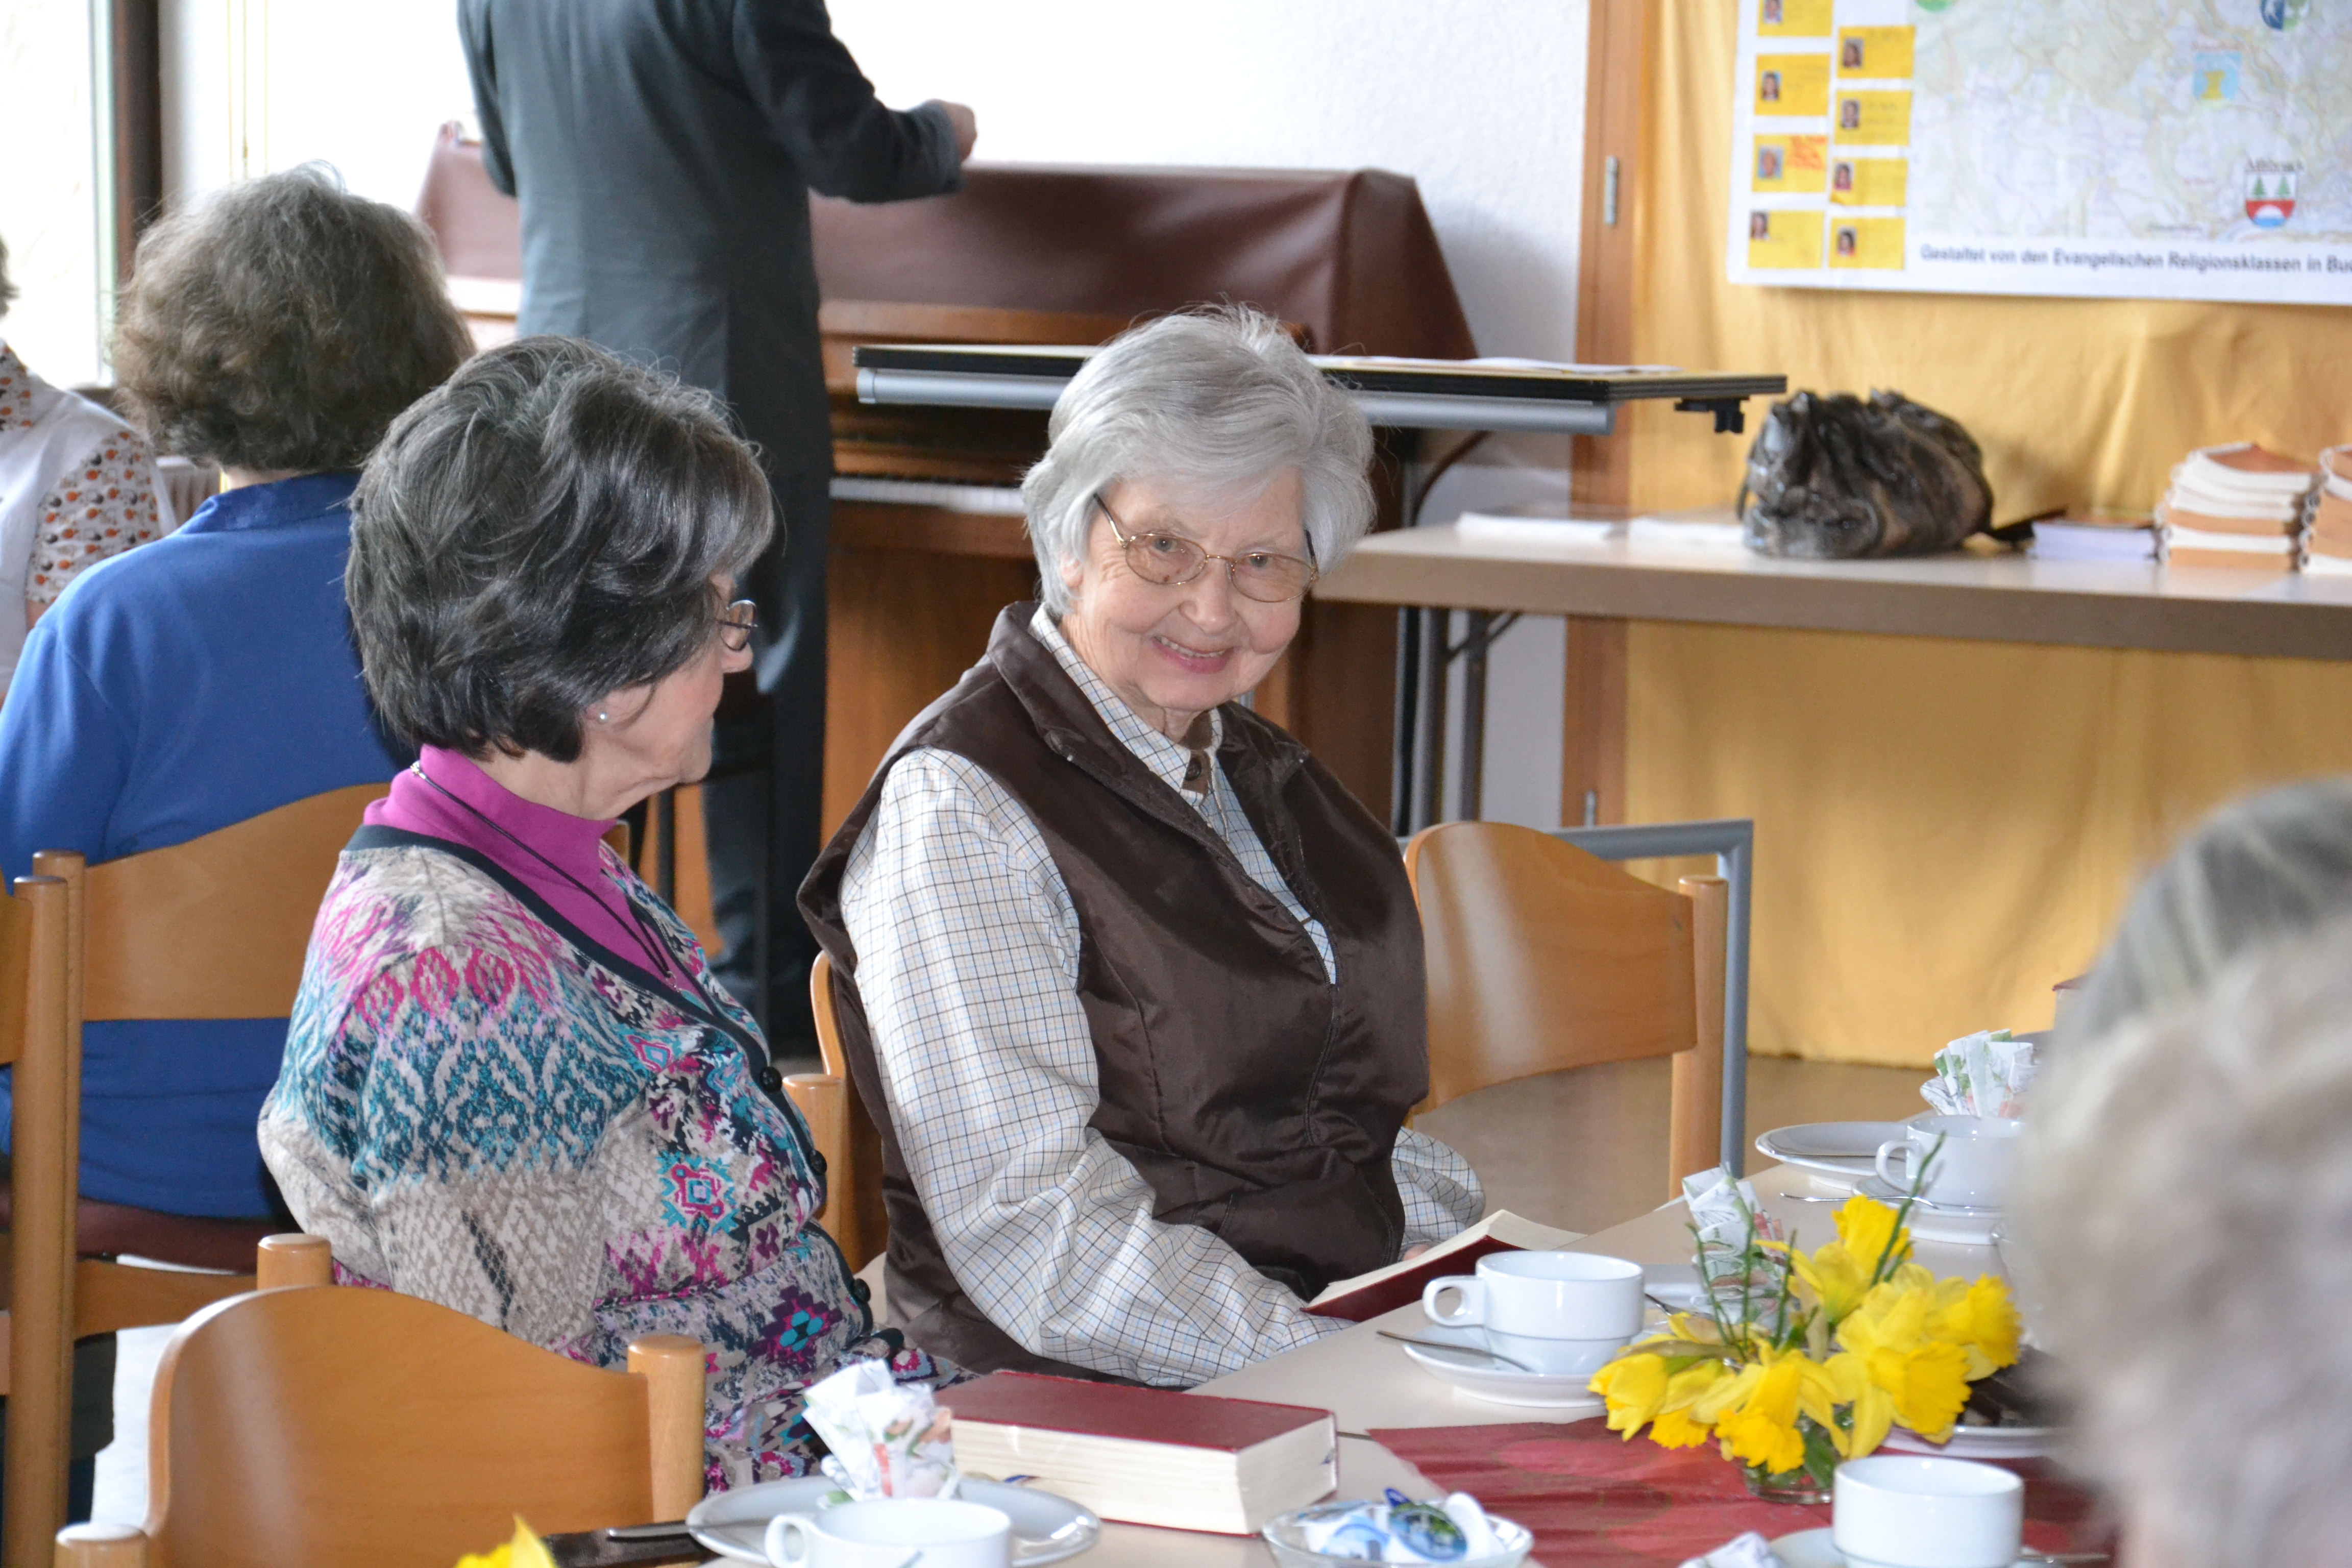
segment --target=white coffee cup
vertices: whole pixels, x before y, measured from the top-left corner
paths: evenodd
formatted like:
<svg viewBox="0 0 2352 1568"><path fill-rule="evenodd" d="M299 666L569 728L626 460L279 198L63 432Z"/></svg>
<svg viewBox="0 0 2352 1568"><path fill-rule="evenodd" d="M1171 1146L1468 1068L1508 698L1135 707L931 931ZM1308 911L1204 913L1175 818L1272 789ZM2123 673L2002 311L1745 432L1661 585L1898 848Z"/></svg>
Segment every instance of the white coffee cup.
<svg viewBox="0 0 2352 1568"><path fill-rule="evenodd" d="M2022 1482L2017 1475L1993 1466L1947 1458L1880 1454L1842 1464L1834 1474L1832 1541L1850 1568L2011 1568L2021 1548Z"/></svg>
<svg viewBox="0 0 2352 1568"><path fill-rule="evenodd" d="M1642 1327L1643 1279L1641 1266L1625 1260L1582 1252L1523 1250L1491 1254L1477 1260L1474 1276L1448 1276L1431 1281L1424 1289L1422 1307L1432 1322L1445 1327L1484 1327L1489 1348L1500 1356L1549 1374L1588 1374L1608 1363ZM1462 1300L1450 1314L1440 1308L1441 1296L1457 1291Z"/></svg>
<svg viewBox="0 0 2352 1568"><path fill-rule="evenodd" d="M901 1568L919 1557L919 1568L1009 1568L1011 1518L997 1509L961 1500L932 1499L888 1499L842 1503L816 1513L784 1513L769 1521L762 1547L773 1568Z"/></svg>
<svg viewBox="0 0 2352 1568"><path fill-rule="evenodd" d="M1926 1163L1926 1178L1919 1195L1932 1203L1982 1208L2000 1208L2006 1201L2010 1173L2023 1124L2015 1119L1941 1115L1923 1118L1909 1124L1904 1137L1880 1144L1874 1163L1880 1179L1899 1191L1910 1191L1910 1174ZM1896 1160L1907 1162L1906 1174L1898 1176L1892 1167Z"/></svg>

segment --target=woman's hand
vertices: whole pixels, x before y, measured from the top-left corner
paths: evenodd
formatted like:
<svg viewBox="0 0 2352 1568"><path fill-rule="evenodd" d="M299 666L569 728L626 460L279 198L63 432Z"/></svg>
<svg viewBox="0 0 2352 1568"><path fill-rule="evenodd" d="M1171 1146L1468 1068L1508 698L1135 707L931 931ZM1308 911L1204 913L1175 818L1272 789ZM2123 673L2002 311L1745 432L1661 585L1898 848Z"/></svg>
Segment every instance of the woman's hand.
<svg viewBox="0 0 2352 1568"><path fill-rule="evenodd" d="M1400 1261L1409 1261L1425 1253L1430 1250L1430 1244L1423 1244L1407 1248L1402 1255Z"/></svg>

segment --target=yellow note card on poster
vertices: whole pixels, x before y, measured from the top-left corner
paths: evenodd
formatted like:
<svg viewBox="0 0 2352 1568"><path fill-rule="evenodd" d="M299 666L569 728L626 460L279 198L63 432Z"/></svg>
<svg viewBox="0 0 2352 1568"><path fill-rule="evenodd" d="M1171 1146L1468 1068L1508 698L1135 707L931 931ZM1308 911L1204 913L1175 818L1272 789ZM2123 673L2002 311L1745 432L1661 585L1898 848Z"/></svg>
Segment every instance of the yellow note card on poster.
<svg viewBox="0 0 2352 1568"><path fill-rule="evenodd" d="M1833 123L1833 137L1838 145L1899 146L1908 145L1912 93L1907 90L1841 90L1837 96L1837 107Z"/></svg>
<svg viewBox="0 0 2352 1568"><path fill-rule="evenodd" d="M1833 268L1866 268L1900 269L1905 266L1904 219L1897 217L1838 217L1830 222L1832 241L1829 265Z"/></svg>
<svg viewBox="0 0 2352 1568"><path fill-rule="evenodd" d="M1759 116L1822 116L1828 113L1830 59L1826 54L1777 54L1757 56L1754 113Z"/></svg>
<svg viewBox="0 0 2352 1568"><path fill-rule="evenodd" d="M1914 27L1906 26L1849 26L1838 32L1838 74L1843 78L1907 79L1914 75Z"/></svg>
<svg viewBox="0 0 2352 1568"><path fill-rule="evenodd" d="M1832 33L1833 0L1756 0L1759 9L1759 34L1767 37L1827 37Z"/></svg>
<svg viewBox="0 0 2352 1568"><path fill-rule="evenodd" d="M1751 188L1758 193L1821 195L1826 184L1826 138L1820 135L1764 135L1756 137Z"/></svg>
<svg viewBox="0 0 2352 1568"><path fill-rule="evenodd" d="M1907 160L1900 158L1840 156L1831 163L1827 188L1832 205L1860 206L1905 206L1907 189Z"/></svg>
<svg viewBox="0 0 2352 1568"><path fill-rule="evenodd" d="M1822 216L1816 210L1759 210L1749 214L1748 265L1754 269L1813 269L1822 266Z"/></svg>

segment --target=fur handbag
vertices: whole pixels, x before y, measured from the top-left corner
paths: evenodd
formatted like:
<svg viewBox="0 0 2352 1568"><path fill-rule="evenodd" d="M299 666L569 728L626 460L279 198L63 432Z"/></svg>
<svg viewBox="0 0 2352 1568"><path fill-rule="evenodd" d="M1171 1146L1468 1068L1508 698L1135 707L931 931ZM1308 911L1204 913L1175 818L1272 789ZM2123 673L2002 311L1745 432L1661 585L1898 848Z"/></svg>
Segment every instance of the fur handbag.
<svg viewBox="0 0 2352 1568"><path fill-rule="evenodd" d="M1843 559L1924 554L1956 549L1967 537L1990 528L1992 499L1978 444L1958 423L1896 393L1874 390L1867 402L1845 393L1824 396L1805 391L1773 405L1748 454L1738 504L1747 547L1769 556Z"/></svg>

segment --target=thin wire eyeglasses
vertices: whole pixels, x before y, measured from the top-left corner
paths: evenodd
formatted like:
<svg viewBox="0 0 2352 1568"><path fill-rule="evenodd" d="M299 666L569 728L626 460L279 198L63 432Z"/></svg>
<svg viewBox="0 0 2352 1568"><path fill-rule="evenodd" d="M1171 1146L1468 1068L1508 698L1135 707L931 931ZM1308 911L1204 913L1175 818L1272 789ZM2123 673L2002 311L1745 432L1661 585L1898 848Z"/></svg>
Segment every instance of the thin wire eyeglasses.
<svg viewBox="0 0 2352 1568"><path fill-rule="evenodd" d="M718 634L723 648L730 653L742 652L749 647L758 619L757 607L754 601L744 599L730 602L719 615Z"/></svg>
<svg viewBox="0 0 2352 1568"><path fill-rule="evenodd" d="M1173 533L1145 531L1130 537L1098 492L1091 500L1109 522L1129 568L1142 580L1159 585L1184 585L1196 580L1212 561L1225 564L1232 587L1244 596L1262 603L1282 603L1301 599L1320 574L1312 560L1267 551L1250 551L1236 558L1213 554L1192 541Z"/></svg>

